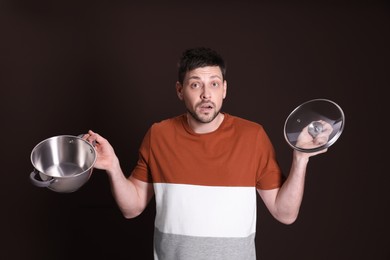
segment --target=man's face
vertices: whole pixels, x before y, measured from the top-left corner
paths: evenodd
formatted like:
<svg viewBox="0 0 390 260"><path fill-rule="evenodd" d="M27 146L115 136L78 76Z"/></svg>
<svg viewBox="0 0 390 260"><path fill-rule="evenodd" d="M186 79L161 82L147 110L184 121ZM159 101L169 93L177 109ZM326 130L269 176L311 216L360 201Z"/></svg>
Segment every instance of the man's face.
<svg viewBox="0 0 390 260"><path fill-rule="evenodd" d="M183 100L188 111L197 122L206 123L213 121L220 111L224 99L226 95L227 84L225 80L223 80L222 73L218 66L208 66L206 67L198 68L186 73L182 86L179 82L176 85L177 92L179 99Z"/></svg>

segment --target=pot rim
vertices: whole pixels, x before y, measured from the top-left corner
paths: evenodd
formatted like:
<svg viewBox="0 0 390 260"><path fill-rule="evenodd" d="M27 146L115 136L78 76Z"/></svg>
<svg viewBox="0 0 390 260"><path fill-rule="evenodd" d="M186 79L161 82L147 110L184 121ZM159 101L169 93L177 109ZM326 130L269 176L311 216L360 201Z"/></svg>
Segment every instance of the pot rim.
<svg viewBox="0 0 390 260"><path fill-rule="evenodd" d="M82 138L78 136L70 135L56 135L58 136L53 136L45 139L36 144L32 150L30 156L30 160L35 170L49 177L51 177L57 179L64 179L76 177L82 175L86 173L91 173L97 159L97 153L95 147L87 141ZM39 146L48 141L54 139L65 138L67 137L76 139L81 140L89 146L93 151L94 157L93 162L92 162L90 167L88 167L85 171L75 174L71 175L59 176L53 176L45 173L37 168L34 162L33 157L34 152L38 149Z"/></svg>

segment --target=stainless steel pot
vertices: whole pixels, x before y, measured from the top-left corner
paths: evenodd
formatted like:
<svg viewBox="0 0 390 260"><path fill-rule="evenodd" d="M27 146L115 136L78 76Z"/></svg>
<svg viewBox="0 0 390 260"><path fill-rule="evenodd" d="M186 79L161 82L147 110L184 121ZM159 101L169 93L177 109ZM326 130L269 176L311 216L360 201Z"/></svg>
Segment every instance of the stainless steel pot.
<svg viewBox="0 0 390 260"><path fill-rule="evenodd" d="M97 156L94 146L79 136L63 135L49 138L41 142L35 146L31 153L31 161L34 168L30 175L30 179L33 184L38 187L45 187L56 192L67 193L74 192L83 186L89 179L92 173Z"/></svg>

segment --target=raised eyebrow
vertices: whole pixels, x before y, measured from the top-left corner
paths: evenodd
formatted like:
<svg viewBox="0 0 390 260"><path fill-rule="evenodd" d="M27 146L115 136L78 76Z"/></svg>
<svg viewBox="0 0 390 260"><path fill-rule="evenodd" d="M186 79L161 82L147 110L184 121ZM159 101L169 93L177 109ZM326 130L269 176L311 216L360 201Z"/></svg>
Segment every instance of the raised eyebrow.
<svg viewBox="0 0 390 260"><path fill-rule="evenodd" d="M197 76L192 76L187 79L188 80L194 79L198 80L201 78Z"/></svg>
<svg viewBox="0 0 390 260"><path fill-rule="evenodd" d="M221 80L223 79L218 75L214 75L209 78L215 79L213 78L217 78Z"/></svg>
<svg viewBox="0 0 390 260"><path fill-rule="evenodd" d="M212 79L213 79L217 78L221 80L223 80L221 79L223 78L218 75L213 75L209 77ZM199 76L192 76L187 79L189 80L194 79L198 80L201 79Z"/></svg>

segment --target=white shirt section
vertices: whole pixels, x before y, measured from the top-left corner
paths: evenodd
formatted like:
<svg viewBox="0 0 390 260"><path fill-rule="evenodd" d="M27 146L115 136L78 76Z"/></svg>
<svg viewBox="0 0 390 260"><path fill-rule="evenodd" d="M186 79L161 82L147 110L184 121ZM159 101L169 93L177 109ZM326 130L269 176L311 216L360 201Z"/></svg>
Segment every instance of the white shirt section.
<svg viewBox="0 0 390 260"><path fill-rule="evenodd" d="M256 191L255 187L236 187L214 186L207 186L180 184L154 183L156 203L156 216L155 225L160 231L164 233L193 236L216 237L246 237L255 232L256 228Z"/></svg>

